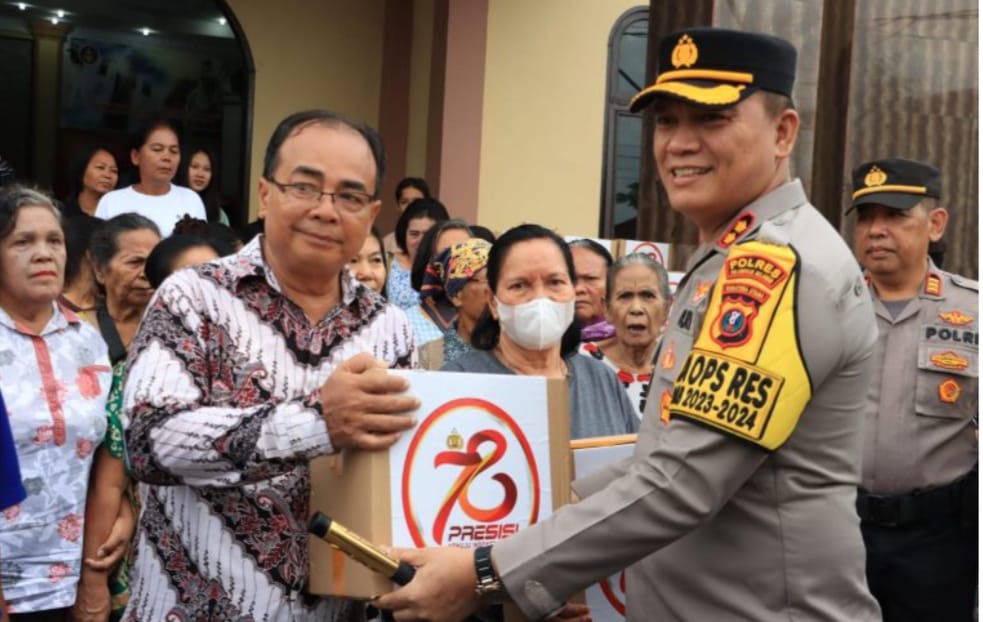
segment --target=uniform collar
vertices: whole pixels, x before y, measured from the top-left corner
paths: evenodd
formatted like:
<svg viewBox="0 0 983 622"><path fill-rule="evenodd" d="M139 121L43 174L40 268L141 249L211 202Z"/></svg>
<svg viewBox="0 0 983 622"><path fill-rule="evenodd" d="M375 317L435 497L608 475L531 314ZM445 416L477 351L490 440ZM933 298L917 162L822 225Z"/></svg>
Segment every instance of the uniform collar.
<svg viewBox="0 0 983 622"><path fill-rule="evenodd" d="M797 178L780 186L751 203L737 213L722 229L713 242L703 245L691 257L687 265L687 273L714 251L725 256L733 245L750 238L759 230L762 224L779 216L808 202L801 180Z"/></svg>
<svg viewBox="0 0 983 622"><path fill-rule="evenodd" d="M271 287L282 294L282 290L272 269L265 260L262 243L263 234L258 234L238 252L227 267L232 281L235 286L244 278L255 277L264 278ZM341 302L346 305L350 304L355 298L359 283L345 265L341 272Z"/></svg>

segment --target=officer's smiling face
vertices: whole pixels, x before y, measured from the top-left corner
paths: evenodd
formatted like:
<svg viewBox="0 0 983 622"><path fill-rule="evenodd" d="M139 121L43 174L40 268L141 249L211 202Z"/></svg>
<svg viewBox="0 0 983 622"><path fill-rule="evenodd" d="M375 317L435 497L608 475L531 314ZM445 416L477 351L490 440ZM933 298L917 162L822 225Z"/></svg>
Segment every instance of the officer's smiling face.
<svg viewBox="0 0 983 622"><path fill-rule="evenodd" d="M694 106L669 98L656 101L654 142L653 147L659 174L672 207L694 221L701 230L701 239L707 239L748 204L788 180L787 159L794 144L798 129L798 114L793 110L784 110L776 116L766 109L763 93L757 93L734 106L720 110L712 110Z"/></svg>
<svg viewBox="0 0 983 622"><path fill-rule="evenodd" d="M875 204L866 204L856 207L857 219L854 232L855 250L858 260L875 277L891 278L900 276L910 270L918 271L919 277L925 265L929 242L940 239L945 229L947 213L943 207L928 208L921 203L910 209L902 210Z"/></svg>

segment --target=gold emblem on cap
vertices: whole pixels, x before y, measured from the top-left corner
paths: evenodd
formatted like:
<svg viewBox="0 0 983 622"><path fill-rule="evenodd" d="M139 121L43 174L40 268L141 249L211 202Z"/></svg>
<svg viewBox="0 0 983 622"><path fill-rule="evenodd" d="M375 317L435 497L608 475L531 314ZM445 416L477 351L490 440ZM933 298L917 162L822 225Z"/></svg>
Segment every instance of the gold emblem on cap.
<svg viewBox="0 0 983 622"><path fill-rule="evenodd" d="M673 67L677 68L684 67L690 67L695 64L698 58L698 50L691 37L687 34L683 34L672 51L671 60Z"/></svg>
<svg viewBox="0 0 983 622"><path fill-rule="evenodd" d="M867 187L878 186L883 185L887 180L887 174L882 171L878 166L873 165L864 178L864 182Z"/></svg>
<svg viewBox="0 0 983 622"><path fill-rule="evenodd" d="M446 446L450 449L455 450L459 450L463 448L464 444L464 440L463 438L456 429L452 429L451 434L447 437L446 442Z"/></svg>

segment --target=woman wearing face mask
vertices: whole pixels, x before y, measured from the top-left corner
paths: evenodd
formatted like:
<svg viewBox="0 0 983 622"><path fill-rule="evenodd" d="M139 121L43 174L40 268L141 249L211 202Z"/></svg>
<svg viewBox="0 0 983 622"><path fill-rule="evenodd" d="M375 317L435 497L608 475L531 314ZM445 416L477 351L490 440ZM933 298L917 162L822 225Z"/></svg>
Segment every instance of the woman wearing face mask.
<svg viewBox="0 0 983 622"><path fill-rule="evenodd" d="M615 330L615 336L602 341L581 343L580 352L607 364L616 374L636 408L636 413L641 420L655 363L653 359L657 344L667 317L671 300L666 269L646 253L632 253L614 262L606 273L606 314ZM672 347L667 347L664 357L673 357Z"/></svg>
<svg viewBox="0 0 983 622"><path fill-rule="evenodd" d="M133 166L137 169L138 181L131 186L107 193L100 199L94 216L106 220L120 214L135 212L153 221L164 237L170 235L176 222L186 214L194 218L206 220L206 211L201 199L193 190L172 183L181 161L177 132L168 121L156 120L143 124L130 138L130 156Z"/></svg>
<svg viewBox="0 0 983 622"><path fill-rule="evenodd" d="M511 229L498 238L490 251L487 268L489 295L489 308L472 332L471 342L475 350L443 366L444 371L530 375L567 379L570 398L571 438L579 438L633 433L638 431L638 419L626 394L612 371L598 361L577 354L579 327L574 324L574 268L569 248L559 236L544 227L527 224Z"/></svg>

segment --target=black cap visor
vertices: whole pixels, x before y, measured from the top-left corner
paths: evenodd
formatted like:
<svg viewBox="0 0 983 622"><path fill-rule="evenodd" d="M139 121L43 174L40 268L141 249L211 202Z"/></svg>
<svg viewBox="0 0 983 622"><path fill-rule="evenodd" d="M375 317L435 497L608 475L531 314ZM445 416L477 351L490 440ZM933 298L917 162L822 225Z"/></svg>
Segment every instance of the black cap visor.
<svg viewBox="0 0 983 622"><path fill-rule="evenodd" d="M876 192L867 193L855 198L845 213L849 213L854 209L862 205L881 205L898 210L907 210L914 207L929 195L925 194L915 194L900 192L880 191Z"/></svg>

